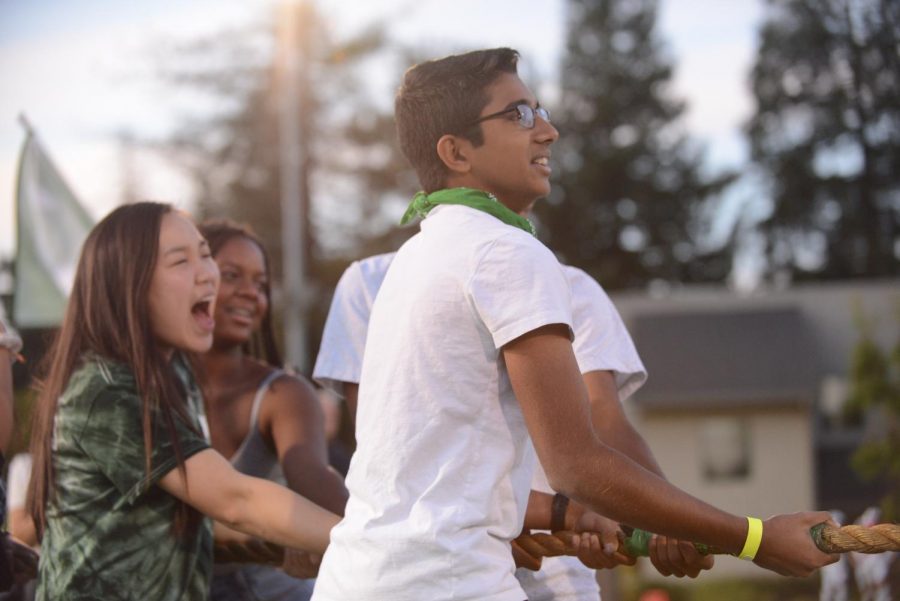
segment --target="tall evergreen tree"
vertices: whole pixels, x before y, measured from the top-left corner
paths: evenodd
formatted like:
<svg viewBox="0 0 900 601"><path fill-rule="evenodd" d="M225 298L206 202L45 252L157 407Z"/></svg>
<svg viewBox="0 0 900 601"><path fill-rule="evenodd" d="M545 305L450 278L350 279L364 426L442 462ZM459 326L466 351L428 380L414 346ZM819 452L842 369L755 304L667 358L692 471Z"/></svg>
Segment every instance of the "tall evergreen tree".
<svg viewBox="0 0 900 601"><path fill-rule="evenodd" d="M900 520L900 339L891 350L880 347L874 340L872 332L873 324L860 315L861 336L853 351L849 373L850 383L850 394L845 409L849 415L871 412L876 413L878 428L874 428L858 448L853 458L853 466L864 479L879 481L885 486L885 492L880 502L885 518L890 521ZM900 302L897 303L897 315L900 316Z"/></svg>
<svg viewBox="0 0 900 601"><path fill-rule="evenodd" d="M671 98L667 89L673 70L656 32L657 0L568 0L568 39L561 73L562 103L553 118L562 136L553 153L559 174L552 197L538 209L542 234L563 261L584 268L608 288L635 287L657 279L668 281L704 281L725 279L731 268L731 245L714 252L703 251L713 198L731 179L730 174L706 179L701 173L702 153L679 129L678 121L685 105Z"/></svg>
<svg viewBox="0 0 900 601"><path fill-rule="evenodd" d="M398 149L391 110L376 103L361 74L374 57L389 61L391 51L380 23L350 39L336 40L310 2L299 37L305 38L300 108L304 189L301 196L310 219L303 226L313 276L321 259L344 255L352 256L371 238L382 236L390 224L383 209L393 196L408 198L415 190L415 178ZM175 133L158 143L158 149L186 171L195 186L195 199L202 217L223 215L250 223L266 241L279 275L281 250L279 111L280 85L275 44L274 22L216 34L174 47L160 58L162 80L171 92L205 100L204 107L216 106L220 109L185 113Z"/></svg>
<svg viewBox="0 0 900 601"><path fill-rule="evenodd" d="M378 23L348 39L335 39L311 2L307 2L300 39L305 39L300 109L303 151L301 200L309 217L302 225L306 244L310 350L315 350L334 284L349 261L364 255L394 249L415 230L395 227L404 203L416 189L415 176L398 149L391 108L377 103L361 74L375 58L383 63L405 50L389 44L382 25ZM280 85L277 69L274 22L241 29L228 31L163 50L159 59L161 79L169 93L203 100L204 111L186 112L174 134L157 143L158 150L186 171L194 185L199 217L224 216L250 224L265 242L271 258L276 282L283 282L280 203L279 106ZM393 202L395 210L384 210Z"/></svg>
<svg viewBox="0 0 900 601"><path fill-rule="evenodd" d="M767 242L770 272L819 279L900 275L900 78L900 4L894 0L768 0L768 15L760 34L760 49L751 80L758 110L747 126L754 161L767 176L771 186L772 213L759 227Z"/></svg>

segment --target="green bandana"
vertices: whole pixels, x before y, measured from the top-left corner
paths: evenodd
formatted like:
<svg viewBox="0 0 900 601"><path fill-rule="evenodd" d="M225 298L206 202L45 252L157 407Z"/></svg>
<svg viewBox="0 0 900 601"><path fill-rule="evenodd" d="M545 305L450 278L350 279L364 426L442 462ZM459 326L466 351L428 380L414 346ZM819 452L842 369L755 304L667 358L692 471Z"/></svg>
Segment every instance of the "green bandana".
<svg viewBox="0 0 900 601"><path fill-rule="evenodd" d="M425 217L435 206L442 204L453 204L467 206L487 213L507 224L521 229L536 236L535 228L529 220L516 213L498 201L494 195L483 191L469 188L460 187L438 190L430 194L420 191L415 195L399 224L404 225L417 216Z"/></svg>

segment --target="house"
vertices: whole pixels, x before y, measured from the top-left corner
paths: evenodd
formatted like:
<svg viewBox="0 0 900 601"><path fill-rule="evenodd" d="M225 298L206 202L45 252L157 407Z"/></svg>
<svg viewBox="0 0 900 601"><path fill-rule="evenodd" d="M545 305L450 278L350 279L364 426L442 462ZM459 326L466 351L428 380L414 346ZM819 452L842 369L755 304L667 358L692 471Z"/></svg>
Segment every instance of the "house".
<svg viewBox="0 0 900 601"><path fill-rule="evenodd" d="M808 509L840 509L853 518L878 499L878 485L860 482L848 461L866 433L866 424L845 423L842 410L852 350L860 337L860 320L867 322L874 340L887 351L900 341L900 280L805 285L744 295L723 288L688 287L653 296L631 293L611 296L625 321L651 377L626 407L671 481L702 499L736 514L762 516ZM706 578L761 577L769 574L750 564L724 556Z"/></svg>

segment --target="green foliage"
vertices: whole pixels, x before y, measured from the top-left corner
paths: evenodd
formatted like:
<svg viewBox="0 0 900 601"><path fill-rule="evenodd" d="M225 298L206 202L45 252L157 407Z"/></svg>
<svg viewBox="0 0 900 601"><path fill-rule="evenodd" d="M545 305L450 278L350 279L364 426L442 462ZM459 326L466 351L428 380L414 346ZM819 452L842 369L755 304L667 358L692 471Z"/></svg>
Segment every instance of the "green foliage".
<svg viewBox="0 0 900 601"><path fill-rule="evenodd" d="M889 366L887 359L881 349L868 336L864 336L857 344L852 353L851 366L851 384L847 407L852 410L865 410L879 403L890 396L891 388L888 378Z"/></svg>
<svg viewBox="0 0 900 601"><path fill-rule="evenodd" d="M298 36L301 40L300 109L302 191L300 201L308 218L302 225L310 277L317 278L318 259L337 256L358 257L358 247L391 228L394 218L384 213L392 198L409 198L415 190L415 179L398 149L390 107L379 106L364 75L375 58L387 62L396 49L388 44L383 24L376 23L348 39L336 39L312 2L306 2ZM195 183L195 195L201 217L222 215L251 224L267 243L277 278L281 279L280 140L279 104L282 95L276 39L277 23L269 22L198 39L174 48L159 58L161 79L172 93L200 97L220 108L202 113L186 112L175 134L159 143L159 150L184 169Z"/></svg>
<svg viewBox="0 0 900 601"><path fill-rule="evenodd" d="M766 242L770 273L787 272L804 279L831 279L898 275L900 269L895 250L900 239L900 51L900 4L893 0L768 0L768 15L759 35L759 49L751 80L757 108L747 127L753 161L769 181L772 208L770 216L759 225Z"/></svg>
<svg viewBox="0 0 900 601"><path fill-rule="evenodd" d="M702 574L697 580L677 580L670 578L662 582L656 581L650 583L637 580L624 580L622 588L622 599L629 601L637 601L642 593L651 589L661 589L666 591L672 601L818 601L819 576L815 575L808 578L776 579L767 578L763 579L707 580Z"/></svg>
<svg viewBox="0 0 900 601"><path fill-rule="evenodd" d="M309 304L307 348L316 349L334 285L350 259L395 249L415 230L397 228L397 204L413 196L417 180L399 150L394 129L391 106L380 106L364 74L376 58L382 65L404 50L388 41L383 23L375 23L349 38L337 39L310 0L302 4L300 64L301 187L299 202L306 217L302 224ZM269 21L160 49L158 59L160 80L167 94L187 97L214 110L186 111L174 134L154 144L161 154L185 171L194 185L198 219L224 216L251 225L267 246L276 283L282 282L281 169L279 103L282 95L276 38L278 23ZM279 320L277 301L274 316Z"/></svg>
<svg viewBox="0 0 900 601"><path fill-rule="evenodd" d="M865 444L858 449L853 458L853 466L862 477L868 480L872 480L882 475L888 471L890 467L890 447L886 441L874 441Z"/></svg>
<svg viewBox="0 0 900 601"><path fill-rule="evenodd" d="M751 582L741 581L727 581L697 582L696 586L692 587L689 594L682 597L685 601L720 601L726 599L730 601L815 601L818 597L818 576L805 579Z"/></svg>
<svg viewBox="0 0 900 601"><path fill-rule="evenodd" d="M893 348L889 358L890 364L893 368L894 374L894 386L892 391L888 391L884 398L887 409L895 415L900 415L900 380L897 379L900 377L900 338Z"/></svg>
<svg viewBox="0 0 900 601"><path fill-rule="evenodd" d="M14 435L9 448L7 458L12 458L15 454L28 451L32 421L32 415L34 410L37 393L33 388L27 387L19 387L14 392L14 412L15 426Z"/></svg>
<svg viewBox="0 0 900 601"><path fill-rule="evenodd" d="M728 175L707 179L700 174L701 152L679 130L679 119L685 109L683 103L669 97L667 90L673 70L656 32L657 2L653 0L568 0L568 41L561 71L562 102L552 115L561 135L553 150L557 179L549 201L536 206L541 235L565 262L584 268L608 289L643 285L656 278L671 281L722 281L731 270L731 246L712 252L703 250L710 211L716 194L733 179Z"/></svg>
<svg viewBox="0 0 900 601"><path fill-rule="evenodd" d="M853 467L864 479L885 481L887 492L880 502L885 520L900 520L900 351L900 338L889 354L876 344L864 325L862 335L853 352L850 371L850 390L847 407L849 411L857 413L873 412L878 416L879 429L859 447L852 460Z"/></svg>

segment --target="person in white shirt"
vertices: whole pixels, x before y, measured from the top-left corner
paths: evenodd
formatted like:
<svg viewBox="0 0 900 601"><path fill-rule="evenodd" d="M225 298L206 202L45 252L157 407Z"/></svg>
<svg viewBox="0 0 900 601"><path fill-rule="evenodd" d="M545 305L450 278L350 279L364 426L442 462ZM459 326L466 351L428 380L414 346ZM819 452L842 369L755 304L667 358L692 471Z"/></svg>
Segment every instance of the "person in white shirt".
<svg viewBox="0 0 900 601"><path fill-rule="evenodd" d="M554 490L609 518L665 535L704 543L753 558L760 565L787 574L805 574L836 559L817 550L807 533L810 526L829 519L825 512L777 516L763 522L731 515L699 501L600 441L590 422L589 400L572 348L572 304L564 272L553 254L536 240L525 217L536 200L549 194L550 147L558 136L546 112L516 74L517 52L495 48L418 64L406 73L395 107L401 147L415 168L425 191L416 195L408 214L427 214L420 231L398 251L373 304L361 374L357 415L357 448L346 480L350 495L344 518L332 531L313 597L314 601L430 599L521 601L526 597L514 574L509 542L522 531L535 449ZM582 549L600 545L596 537L583 536L579 542Z"/></svg>
<svg viewBox="0 0 900 601"><path fill-rule="evenodd" d="M895 552L870 554L850 552L850 560L861 601L890 601L899 598L891 591L892 585L890 581L891 565L900 555ZM866 509L856 521L857 524L866 527L871 527L881 522L881 509L877 506L873 506Z"/></svg>
<svg viewBox="0 0 900 601"><path fill-rule="evenodd" d="M820 579L819 601L848 601L849 595L850 565L849 554L842 554L838 562L825 567L820 570ZM832 519L837 523L842 525L846 520L845 514L839 510L831 510Z"/></svg>
<svg viewBox="0 0 900 601"><path fill-rule="evenodd" d="M22 347L22 339L15 330L7 322L7 318L1 302L0 305L0 461L12 440L14 424L14 412L12 370L11 365L16 362L18 354Z"/></svg>
<svg viewBox="0 0 900 601"><path fill-rule="evenodd" d="M9 533L20 541L35 549L39 547L35 525L27 510L26 501L28 485L31 477L32 467L32 458L30 453L24 452L15 455L9 463L7 478L7 497L8 523Z"/></svg>
<svg viewBox="0 0 900 601"><path fill-rule="evenodd" d="M7 323L7 318L1 302L0 305L0 593L4 593L12 588L23 584L35 576L37 565L37 556L26 543L9 535L2 529L7 520L7 493L2 475L6 464L5 455L14 433L14 400L13 393L12 364L20 358L18 354L22 347L22 340L14 328Z"/></svg>
<svg viewBox="0 0 900 601"><path fill-rule="evenodd" d="M579 268L563 266L573 300L574 352L589 391L601 384L607 375L594 372L610 372L616 384L616 394L591 394L592 417L595 427L610 444L657 473L662 473L645 443L626 418L619 403L635 392L645 382L647 374L624 324L609 298L597 282ZM320 384L346 399L354 416L367 327L373 301L395 254L388 253L353 262L345 271L335 289L313 375ZM594 572L575 557L545 558L539 572L519 567L515 574L530 601L573 600L596 601L600 595ZM662 546L666 541L657 538L651 545L651 559L664 574L696 576L700 568L712 568L712 557L700 559L689 545L681 558L677 548L675 561L669 561L668 548ZM545 474L538 464L532 479L532 490L553 495ZM656 553L657 547L666 553Z"/></svg>

